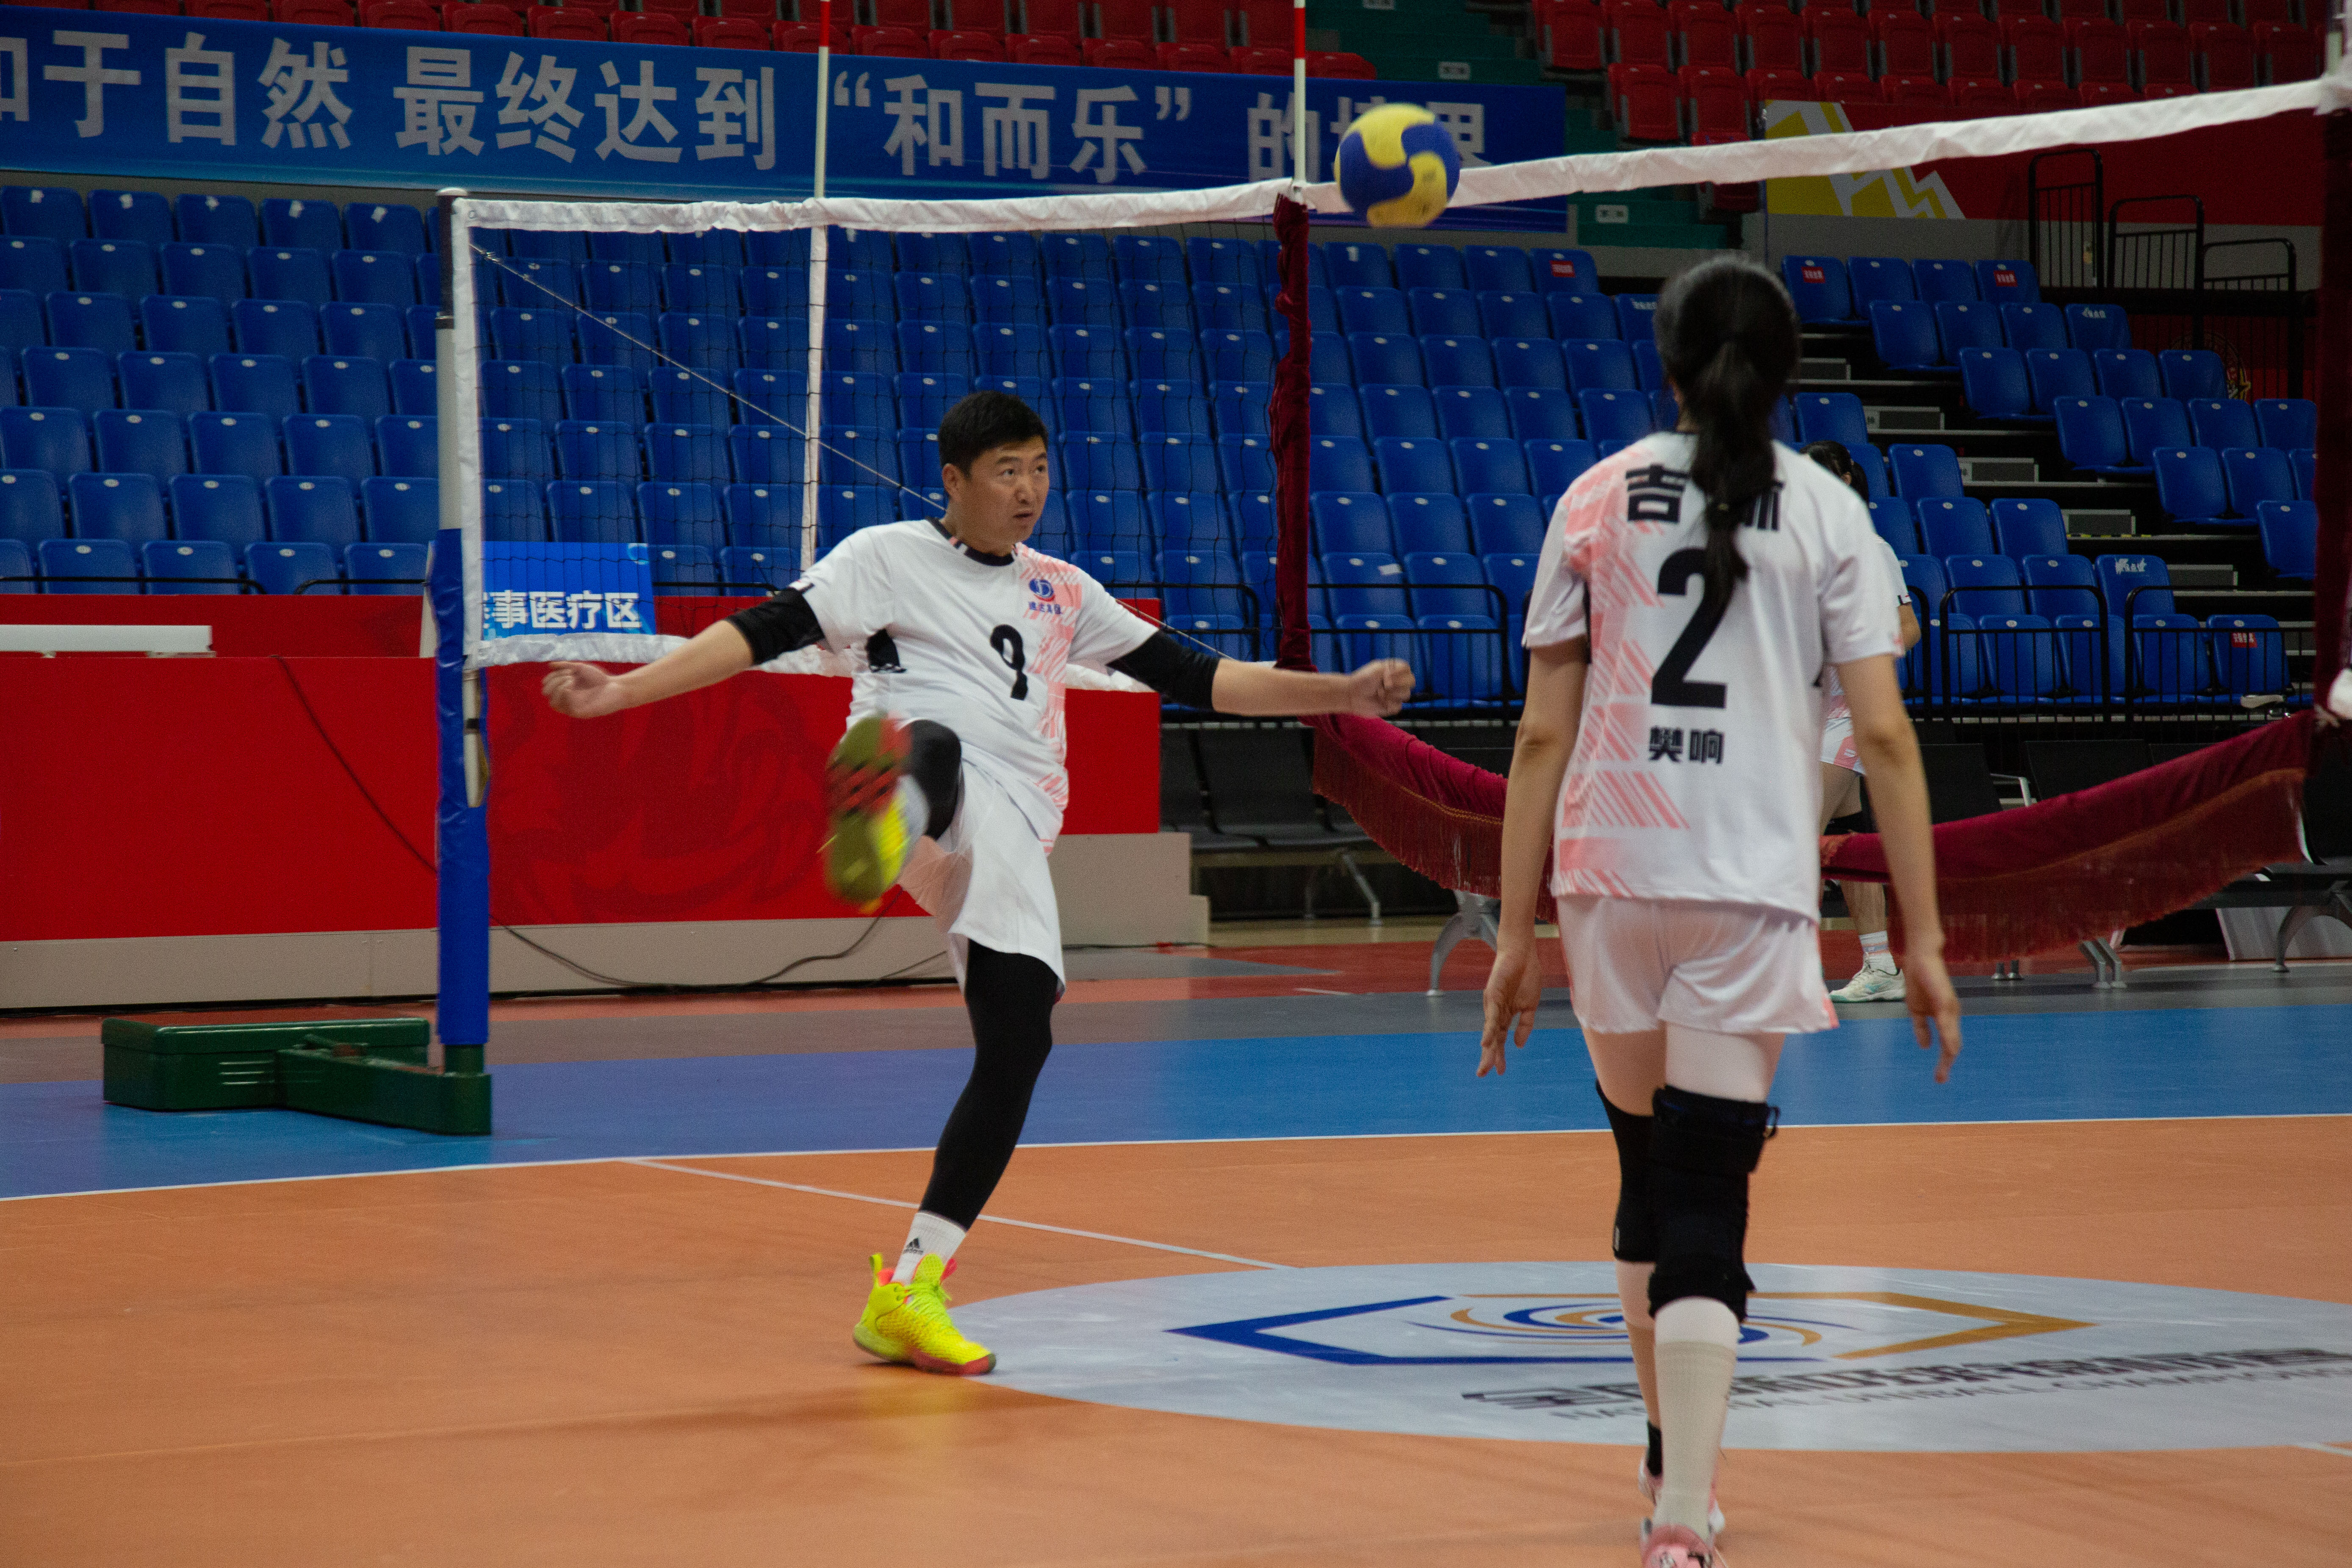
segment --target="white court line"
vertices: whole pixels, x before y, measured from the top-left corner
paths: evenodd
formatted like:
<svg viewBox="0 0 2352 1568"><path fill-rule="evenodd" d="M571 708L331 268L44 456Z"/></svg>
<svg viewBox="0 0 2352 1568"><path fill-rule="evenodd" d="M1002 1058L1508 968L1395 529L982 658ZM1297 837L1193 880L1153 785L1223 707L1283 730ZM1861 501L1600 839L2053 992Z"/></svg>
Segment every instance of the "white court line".
<svg viewBox="0 0 2352 1568"><path fill-rule="evenodd" d="M2352 1459L2352 1444L2303 1443L2294 1446L2309 1450L2330 1454L2339 1458Z"/></svg>
<svg viewBox="0 0 2352 1568"><path fill-rule="evenodd" d="M621 1163L684 1173L910 1210L918 1208L915 1203L676 1163L652 1158L633 1158ZM1289 1266L1175 1245L983 1214L982 1220L989 1223L1126 1245L1232 1263L1265 1269L1282 1269Z"/></svg>

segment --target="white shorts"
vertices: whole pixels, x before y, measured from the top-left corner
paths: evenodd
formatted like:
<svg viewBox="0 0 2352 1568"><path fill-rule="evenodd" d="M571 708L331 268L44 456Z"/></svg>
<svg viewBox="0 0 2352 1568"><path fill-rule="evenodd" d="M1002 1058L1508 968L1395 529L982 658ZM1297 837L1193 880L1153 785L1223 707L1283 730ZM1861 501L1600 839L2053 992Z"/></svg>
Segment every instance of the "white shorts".
<svg viewBox="0 0 2352 1568"><path fill-rule="evenodd" d="M1816 920L1759 905L1570 895L1557 899L1575 1014L1585 1029L1610 1034L1648 1032L1665 1023L1727 1034L1802 1034L1835 1028L1839 1023L1823 980Z"/></svg>
<svg viewBox="0 0 2352 1568"><path fill-rule="evenodd" d="M1825 705L1820 760L1822 763L1840 766L1861 775L1864 771L1860 761L1850 711L1842 697Z"/></svg>
<svg viewBox="0 0 2352 1568"><path fill-rule="evenodd" d="M961 799L955 818L940 840L921 839L909 858L898 882L933 919L945 934L960 987L966 974L968 944L975 942L1000 952L1026 954L1047 964L1066 987L1057 902L1044 844L1003 786L967 763L961 768Z"/></svg>

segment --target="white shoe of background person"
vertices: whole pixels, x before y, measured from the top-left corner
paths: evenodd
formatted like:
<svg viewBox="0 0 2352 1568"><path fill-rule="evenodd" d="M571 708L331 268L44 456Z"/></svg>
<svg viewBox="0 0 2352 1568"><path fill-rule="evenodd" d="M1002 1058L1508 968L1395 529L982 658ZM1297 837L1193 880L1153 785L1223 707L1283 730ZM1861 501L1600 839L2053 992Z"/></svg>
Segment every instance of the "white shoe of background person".
<svg viewBox="0 0 2352 1568"><path fill-rule="evenodd" d="M1899 970L1879 968L1874 964L1867 963L1843 987L1831 994L1832 1001L1839 1003L1899 1002L1905 999L1905 981Z"/></svg>

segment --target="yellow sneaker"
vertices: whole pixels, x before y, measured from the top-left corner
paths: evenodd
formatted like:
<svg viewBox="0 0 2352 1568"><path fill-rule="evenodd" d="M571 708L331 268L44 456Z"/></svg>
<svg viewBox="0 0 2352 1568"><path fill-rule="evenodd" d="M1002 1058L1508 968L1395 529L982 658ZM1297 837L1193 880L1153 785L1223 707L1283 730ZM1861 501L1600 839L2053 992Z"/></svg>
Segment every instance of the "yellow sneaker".
<svg viewBox="0 0 2352 1568"><path fill-rule="evenodd" d="M961 1336L950 1318L942 1281L951 1266L936 1256L924 1257L911 1283L894 1283L892 1263L879 1253L870 1257L874 1282L864 1311L852 1332L856 1346L878 1360L912 1365L926 1372L973 1377L990 1373L995 1364L994 1353Z"/></svg>
<svg viewBox="0 0 2352 1568"><path fill-rule="evenodd" d="M897 786L907 762L908 745L904 726L888 715L869 715L850 726L829 757L825 772L828 819L824 875L828 888L844 901L869 906L878 901L895 883L913 846L896 808Z"/></svg>

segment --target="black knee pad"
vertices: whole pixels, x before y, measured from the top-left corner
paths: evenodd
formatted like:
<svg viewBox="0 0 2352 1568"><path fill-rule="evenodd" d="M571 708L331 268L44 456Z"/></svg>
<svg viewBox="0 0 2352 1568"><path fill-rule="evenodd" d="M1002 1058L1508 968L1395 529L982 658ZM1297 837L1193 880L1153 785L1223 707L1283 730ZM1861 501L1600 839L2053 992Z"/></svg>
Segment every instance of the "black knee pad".
<svg viewBox="0 0 2352 1568"><path fill-rule="evenodd" d="M1620 1108L1601 1094L1614 1142L1620 1171L1620 1191L1612 1233L1612 1256L1621 1262L1654 1263L1657 1259L1655 1222L1652 1204L1650 1179L1653 1117L1634 1114Z"/></svg>
<svg viewBox="0 0 2352 1568"><path fill-rule="evenodd" d="M909 754L905 771L923 791L929 808L924 836L937 839L945 834L952 823L961 801L961 742L954 731L933 721L915 720L906 725Z"/></svg>
<svg viewBox="0 0 2352 1568"><path fill-rule="evenodd" d="M1652 1313L1676 1299L1701 1297L1722 1300L1742 1321L1751 1282L1743 1266L1748 1183L1777 1120L1776 1109L1765 1103L1723 1099L1670 1087L1656 1091L1651 1139L1651 1197L1656 1222L1657 1263L1649 1287Z"/></svg>

